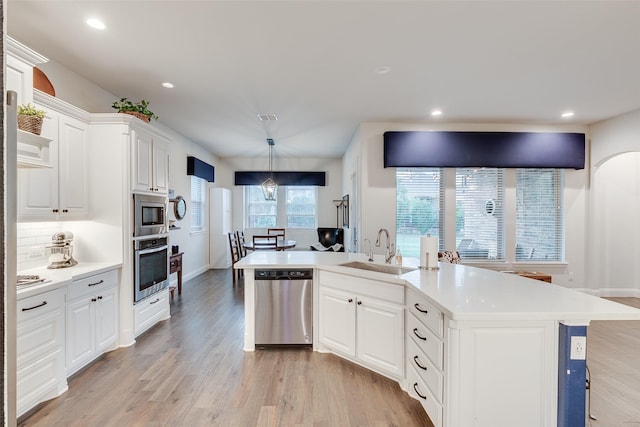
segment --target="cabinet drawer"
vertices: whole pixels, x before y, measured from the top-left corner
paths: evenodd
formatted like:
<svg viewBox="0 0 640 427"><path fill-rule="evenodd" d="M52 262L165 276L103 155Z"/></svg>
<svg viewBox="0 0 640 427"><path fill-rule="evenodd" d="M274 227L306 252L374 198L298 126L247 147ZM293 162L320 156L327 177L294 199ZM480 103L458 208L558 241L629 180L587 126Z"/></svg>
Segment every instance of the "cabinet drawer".
<svg viewBox="0 0 640 427"><path fill-rule="evenodd" d="M134 310L135 324L134 331L136 336L148 329L159 321L169 317L169 312L168 289L164 290L152 295L140 302L136 303Z"/></svg>
<svg viewBox="0 0 640 427"><path fill-rule="evenodd" d="M409 365L413 366L416 371L422 380L439 402L442 402L444 378L443 373L438 369L434 365L414 341L413 339L407 339L407 352L406 356L407 366L407 372L410 368Z"/></svg>
<svg viewBox="0 0 640 427"><path fill-rule="evenodd" d="M407 316L407 331L408 339L412 339L437 368L443 370L443 342L431 331L418 320L412 313Z"/></svg>
<svg viewBox="0 0 640 427"><path fill-rule="evenodd" d="M92 294L98 293L110 288L117 286L118 279L117 274L117 270L112 270L78 280L71 283L68 288L68 300L71 301L77 298Z"/></svg>
<svg viewBox="0 0 640 427"><path fill-rule="evenodd" d="M442 406L431 393L428 388L413 367L409 367L407 370L407 383L409 390L409 395L419 401L435 427L442 427L443 408Z"/></svg>
<svg viewBox="0 0 640 427"><path fill-rule="evenodd" d="M319 271L319 283L321 285L341 290L348 293L364 295L397 304L404 305L404 286L391 283L367 279L348 275L325 271Z"/></svg>
<svg viewBox="0 0 640 427"><path fill-rule="evenodd" d="M440 337L443 337L443 314L424 298L411 291L407 291L407 304L411 313L412 313L424 324Z"/></svg>
<svg viewBox="0 0 640 427"><path fill-rule="evenodd" d="M64 307L64 289L59 289L47 292L23 299L17 301L17 320L18 326L22 322L44 315L44 314L60 310Z"/></svg>
<svg viewBox="0 0 640 427"><path fill-rule="evenodd" d="M55 396L61 393L66 386L66 379L64 376L64 364L62 354L60 349L49 354L26 366L18 367L16 377L17 412L19 416L23 414L41 401Z"/></svg>

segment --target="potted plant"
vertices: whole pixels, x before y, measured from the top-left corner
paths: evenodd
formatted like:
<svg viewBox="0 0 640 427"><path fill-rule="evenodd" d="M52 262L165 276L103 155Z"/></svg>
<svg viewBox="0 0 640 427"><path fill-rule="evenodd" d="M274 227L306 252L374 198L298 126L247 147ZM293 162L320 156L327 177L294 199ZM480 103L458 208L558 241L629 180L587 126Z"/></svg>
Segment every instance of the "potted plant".
<svg viewBox="0 0 640 427"><path fill-rule="evenodd" d="M116 101L112 104L112 108L116 109L120 113L129 114L134 116L146 122L150 122L150 118L158 119L158 116L148 109L149 102L145 100L135 103L131 101L127 98L121 98L120 101Z"/></svg>
<svg viewBox="0 0 640 427"><path fill-rule="evenodd" d="M18 118L18 129L29 132L40 136L43 120L46 114L46 111L37 109L35 105L29 103L27 104L19 105L17 110Z"/></svg>

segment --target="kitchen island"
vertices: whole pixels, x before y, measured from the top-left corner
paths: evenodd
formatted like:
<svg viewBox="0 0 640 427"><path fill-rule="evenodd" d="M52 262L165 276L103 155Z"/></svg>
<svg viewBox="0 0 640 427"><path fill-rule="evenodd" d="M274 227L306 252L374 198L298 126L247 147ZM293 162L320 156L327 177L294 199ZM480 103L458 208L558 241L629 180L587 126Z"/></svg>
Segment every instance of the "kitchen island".
<svg viewBox="0 0 640 427"><path fill-rule="evenodd" d="M410 269L393 274L348 267L339 264L358 262L367 263L367 258L361 254L314 252L254 252L234 266L245 270L245 351L254 351L254 310L255 304L254 269L314 268L313 347L315 351L331 352L395 380L413 397L419 400L435 425L455 427L478 426L584 426L586 328L591 320L640 320L640 310L555 285L480 268L440 263L439 270ZM416 266L417 260L405 259L405 266Z"/></svg>

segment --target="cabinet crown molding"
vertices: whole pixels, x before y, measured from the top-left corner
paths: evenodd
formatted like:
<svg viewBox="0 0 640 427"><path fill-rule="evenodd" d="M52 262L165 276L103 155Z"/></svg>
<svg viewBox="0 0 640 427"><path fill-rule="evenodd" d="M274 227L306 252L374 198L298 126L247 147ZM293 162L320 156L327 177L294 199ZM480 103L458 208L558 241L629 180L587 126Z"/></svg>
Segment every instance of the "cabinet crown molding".
<svg viewBox="0 0 640 427"><path fill-rule="evenodd" d="M75 106L60 99L47 94L37 89L33 89L33 94L34 102L43 107L51 109L87 123L90 121L90 113Z"/></svg>
<svg viewBox="0 0 640 427"><path fill-rule="evenodd" d="M48 62L50 60L42 55L36 52L23 44L12 38L8 36L5 38L7 52L15 57L32 66L39 64Z"/></svg>

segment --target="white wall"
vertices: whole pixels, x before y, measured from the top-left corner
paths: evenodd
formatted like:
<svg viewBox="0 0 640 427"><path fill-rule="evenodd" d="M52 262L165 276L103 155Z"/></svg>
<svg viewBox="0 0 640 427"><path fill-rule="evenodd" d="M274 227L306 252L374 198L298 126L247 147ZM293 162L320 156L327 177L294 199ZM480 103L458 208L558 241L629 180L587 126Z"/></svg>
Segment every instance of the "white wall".
<svg viewBox="0 0 640 427"><path fill-rule="evenodd" d="M273 171L326 171L326 186L318 188L318 227L334 227L336 223L336 209L332 200L342 198L343 193L342 172L342 160L334 158L281 158L274 155L273 164ZM261 170L268 170L268 158L257 158L236 157L232 158L220 158L216 165L216 186L232 189L232 229L245 229L244 200L243 186L234 186L234 173L238 171ZM310 245L317 242L317 229L287 229L287 237L297 241L296 250L309 250ZM246 229L247 237L262 231Z"/></svg>
<svg viewBox="0 0 640 427"><path fill-rule="evenodd" d="M395 241L395 168L383 168L383 134L387 131L421 131L434 130L467 131L578 132L587 133L585 126L537 126L490 124L432 124L380 123L363 123L350 145L345 155L343 175L345 190L348 189L347 177L355 172L359 174L360 189L358 198L354 203L360 207L356 218L359 244L357 251L362 251L362 241L367 238L374 242L379 228L387 228ZM569 287L584 289L591 288L586 275L585 249L587 242L586 233L588 221L588 169L576 171L572 170L565 170L566 263L546 264L528 264L520 263L516 266L509 263L499 266L503 269L533 270L552 274L554 282ZM375 254L383 254L384 248L374 248ZM514 218L506 218L506 224L514 224ZM447 240L455 238L451 233L447 233ZM447 246L455 246L455 242L448 241Z"/></svg>
<svg viewBox="0 0 640 427"><path fill-rule="evenodd" d="M592 215L588 230L592 240L589 253L589 274L593 281L592 289L600 295L609 296L633 296L640 297L640 265L638 261L640 253L640 228L637 223L640 213L640 109L590 126L591 141L592 189L590 208Z"/></svg>

